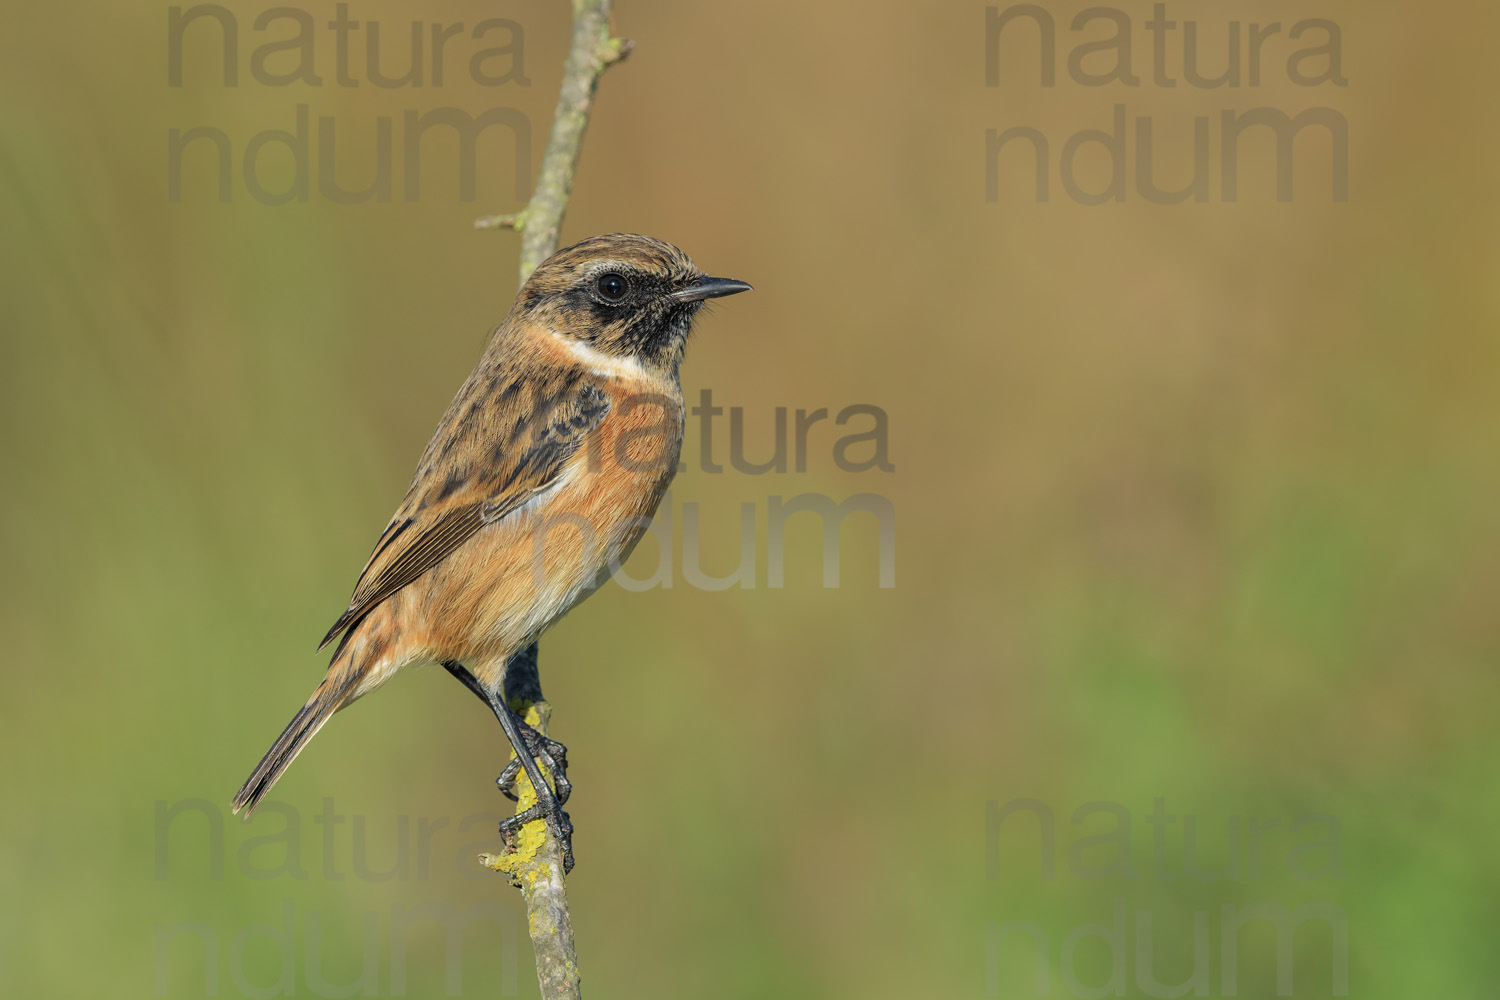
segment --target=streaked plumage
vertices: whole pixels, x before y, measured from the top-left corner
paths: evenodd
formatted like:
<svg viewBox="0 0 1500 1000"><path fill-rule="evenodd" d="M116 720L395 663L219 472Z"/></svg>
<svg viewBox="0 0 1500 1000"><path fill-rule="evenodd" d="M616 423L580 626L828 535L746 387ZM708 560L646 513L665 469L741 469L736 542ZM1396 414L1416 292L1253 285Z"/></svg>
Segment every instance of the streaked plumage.
<svg viewBox="0 0 1500 1000"><path fill-rule="evenodd" d="M430 662L463 666L494 706L507 659L594 590L634 547L676 470L684 416L678 370L693 319L704 299L747 289L743 283L705 277L678 248L646 236L616 234L588 240L553 254L525 283L478 364L457 394L423 453L407 494L379 539L347 606L322 642L338 641L326 677L237 794L234 810L251 809L332 714L375 688L404 666ZM617 278L627 289L617 302L610 297Z"/></svg>

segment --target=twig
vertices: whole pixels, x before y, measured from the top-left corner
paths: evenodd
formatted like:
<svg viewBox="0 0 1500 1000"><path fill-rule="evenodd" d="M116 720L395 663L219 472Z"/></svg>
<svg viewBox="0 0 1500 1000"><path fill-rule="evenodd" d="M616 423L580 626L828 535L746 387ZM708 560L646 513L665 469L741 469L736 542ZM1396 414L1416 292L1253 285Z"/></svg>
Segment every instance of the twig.
<svg viewBox="0 0 1500 1000"><path fill-rule="evenodd" d="M474 222L477 229L512 229L522 232L520 276L523 282L546 257L556 250L582 142L599 79L608 67L628 57L634 44L630 41L609 36L610 0L573 0L574 22L571 46L547 147L543 157L535 190L527 206L518 213L483 217Z"/></svg>
<svg viewBox="0 0 1500 1000"><path fill-rule="evenodd" d="M482 229L512 229L522 233L519 282L524 283L535 268L558 248L560 230L599 78L608 67L628 56L634 43L611 37L609 27L611 0L573 0L573 33L551 131L532 198L519 213L476 219L475 227ZM523 826L513 853L479 856L482 864L507 874L525 896L542 1000L577 1000L580 996L580 979L564 881L562 850L544 819ZM505 694L510 707L540 733L546 736L552 708L543 698L537 666L536 643L512 657L506 669ZM537 795L523 771L517 780L518 812L530 807Z"/></svg>

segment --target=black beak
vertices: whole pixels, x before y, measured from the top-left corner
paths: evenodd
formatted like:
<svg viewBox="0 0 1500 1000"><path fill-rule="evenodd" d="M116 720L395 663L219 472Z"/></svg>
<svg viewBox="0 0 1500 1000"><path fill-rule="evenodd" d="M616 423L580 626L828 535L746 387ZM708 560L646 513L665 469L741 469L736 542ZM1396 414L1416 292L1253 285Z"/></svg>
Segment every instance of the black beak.
<svg viewBox="0 0 1500 1000"><path fill-rule="evenodd" d="M735 294L752 289L752 285L739 280L706 276L696 280L693 284L670 295L672 299L680 303L688 303Z"/></svg>

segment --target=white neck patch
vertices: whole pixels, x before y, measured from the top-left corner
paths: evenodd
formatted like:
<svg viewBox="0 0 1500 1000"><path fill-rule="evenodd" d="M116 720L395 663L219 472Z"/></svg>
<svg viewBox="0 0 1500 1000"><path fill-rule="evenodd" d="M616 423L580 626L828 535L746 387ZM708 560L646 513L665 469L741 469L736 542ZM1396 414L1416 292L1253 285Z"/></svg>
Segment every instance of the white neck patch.
<svg viewBox="0 0 1500 1000"><path fill-rule="evenodd" d="M581 364L587 367L593 374L603 377L645 377L645 371L636 359L628 357L619 357L601 351L577 339L565 336L550 328L549 333L559 348Z"/></svg>

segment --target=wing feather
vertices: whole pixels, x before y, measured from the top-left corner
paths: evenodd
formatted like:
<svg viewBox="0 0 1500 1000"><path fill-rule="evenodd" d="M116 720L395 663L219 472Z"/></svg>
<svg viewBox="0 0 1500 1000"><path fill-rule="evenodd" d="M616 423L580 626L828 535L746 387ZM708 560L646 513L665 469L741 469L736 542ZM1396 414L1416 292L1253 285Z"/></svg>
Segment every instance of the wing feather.
<svg viewBox="0 0 1500 1000"><path fill-rule="evenodd" d="M472 461L474 452L483 448L487 425L454 418L461 411L457 399L426 453L454 456L450 468L437 465L421 467L402 509L383 533L356 586L349 605L322 640L319 649L356 624L375 607L434 568L484 526L502 519L552 484L610 410L609 397L593 380L565 379L559 391L533 409L534 417L522 417L498 447L491 447L484 461ZM434 493L426 488L441 484Z"/></svg>

